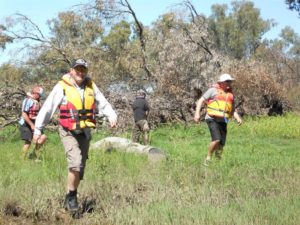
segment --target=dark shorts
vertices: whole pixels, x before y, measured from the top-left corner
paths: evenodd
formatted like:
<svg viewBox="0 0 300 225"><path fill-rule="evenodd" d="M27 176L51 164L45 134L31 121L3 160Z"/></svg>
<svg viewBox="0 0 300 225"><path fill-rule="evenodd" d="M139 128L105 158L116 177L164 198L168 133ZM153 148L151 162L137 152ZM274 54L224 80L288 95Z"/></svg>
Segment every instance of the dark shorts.
<svg viewBox="0 0 300 225"><path fill-rule="evenodd" d="M211 136L211 140L214 141L219 140L221 145L225 146L227 131L227 124L224 122L216 122L215 120L211 119L207 119L206 121L208 125L210 132Z"/></svg>
<svg viewBox="0 0 300 225"><path fill-rule="evenodd" d="M29 126L26 123L20 126L20 136L22 140L31 142L33 137L33 132Z"/></svg>

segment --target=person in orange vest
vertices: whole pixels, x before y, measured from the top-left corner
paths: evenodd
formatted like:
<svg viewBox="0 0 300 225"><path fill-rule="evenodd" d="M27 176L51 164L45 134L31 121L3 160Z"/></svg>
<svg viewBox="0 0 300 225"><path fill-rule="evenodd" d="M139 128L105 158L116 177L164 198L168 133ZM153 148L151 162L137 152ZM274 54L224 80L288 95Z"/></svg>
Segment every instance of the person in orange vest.
<svg viewBox="0 0 300 225"><path fill-rule="evenodd" d="M42 87L38 86L35 86L32 90L31 92L28 92L26 97L23 101L22 106L22 110L21 117L19 121L20 127L20 135L22 140L24 140L23 151L22 158L25 159L26 158L30 148L33 137L33 132L35 127L34 124L38 113L41 107L40 98L44 95L44 91ZM46 140L47 139L46 135L42 134L40 138L38 144L37 142L32 153L32 155L36 155L36 154L41 146Z"/></svg>
<svg viewBox="0 0 300 225"><path fill-rule="evenodd" d="M77 190L81 180L83 180L91 137L91 129L96 127L96 113L102 114L108 118L111 127L115 128L117 124L117 115L110 104L106 99L92 80L88 75L88 63L83 59L76 59L73 63L69 73L63 75L61 80L56 84L47 98L38 115L35 123L34 138L35 143L41 138L41 131L50 120L57 109L59 109L59 134L64 147L68 165L67 180L67 193L65 197L64 206L66 210L72 213L76 213L78 209Z"/></svg>
<svg viewBox="0 0 300 225"><path fill-rule="evenodd" d="M217 159L221 159L222 152L225 145L227 133L227 125L229 118L234 117L239 125L241 125L242 121L235 107L234 102L234 96L232 92L232 83L234 80L231 75L227 74L222 74L219 79L217 83L207 90L200 98L196 103L196 109L194 117L195 122L200 122L200 111L205 102L207 111L205 116L205 120L208 125L209 130L211 135L211 141L208 148L208 153L204 163L205 166L208 166L211 161L214 152Z"/></svg>

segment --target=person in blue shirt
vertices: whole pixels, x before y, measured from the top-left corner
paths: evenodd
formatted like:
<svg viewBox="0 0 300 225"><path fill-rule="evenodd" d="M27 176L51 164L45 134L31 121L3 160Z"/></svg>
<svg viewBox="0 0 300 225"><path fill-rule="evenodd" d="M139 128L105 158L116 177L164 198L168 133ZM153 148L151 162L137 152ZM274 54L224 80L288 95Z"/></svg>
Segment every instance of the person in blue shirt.
<svg viewBox="0 0 300 225"><path fill-rule="evenodd" d="M31 144L33 137L33 132L35 127L34 123L41 106L40 100L44 93L43 89L39 86L35 86L32 90L31 92L28 92L26 98L23 100L22 107L21 117L19 121L20 127L20 135L22 140L24 140L23 151L22 158L24 159L27 157ZM46 140L47 136L43 133L42 137L36 145L33 151L33 155L36 155L36 153L40 147Z"/></svg>

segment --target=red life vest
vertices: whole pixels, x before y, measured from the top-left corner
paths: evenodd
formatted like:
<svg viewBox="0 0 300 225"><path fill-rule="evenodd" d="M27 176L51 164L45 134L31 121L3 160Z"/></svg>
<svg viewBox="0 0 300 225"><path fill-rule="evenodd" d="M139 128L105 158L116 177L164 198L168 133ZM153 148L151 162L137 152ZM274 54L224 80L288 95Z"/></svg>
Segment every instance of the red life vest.
<svg viewBox="0 0 300 225"><path fill-rule="evenodd" d="M227 119L231 117L233 113L233 106L234 98L232 92L230 91L225 92L219 85L218 85L213 86L217 89L218 94L211 99L208 100L207 107L207 112L209 116L214 117L225 118Z"/></svg>
<svg viewBox="0 0 300 225"><path fill-rule="evenodd" d="M62 86L64 90L64 95L65 95L63 103L59 107L60 112L60 116L59 123L65 128L71 131L74 130L78 130L82 129L86 127L95 128L96 124L95 115L96 106L94 96L93 83L90 79L84 88L83 101L81 98L80 94L72 84L69 75L64 75L61 81L59 82Z"/></svg>
<svg viewBox="0 0 300 225"><path fill-rule="evenodd" d="M39 111L40 111L41 105L37 100L33 99L32 99L34 103L33 104L30 108L28 112L28 116L31 120L35 120Z"/></svg>

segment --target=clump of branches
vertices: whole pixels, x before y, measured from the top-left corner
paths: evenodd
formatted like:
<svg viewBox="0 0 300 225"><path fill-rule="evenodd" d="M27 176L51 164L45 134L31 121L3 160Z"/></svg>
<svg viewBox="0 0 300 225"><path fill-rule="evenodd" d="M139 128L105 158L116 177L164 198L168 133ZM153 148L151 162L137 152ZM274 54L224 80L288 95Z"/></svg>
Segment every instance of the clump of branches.
<svg viewBox="0 0 300 225"><path fill-rule="evenodd" d="M4 127L8 125L17 123L18 119L21 114L21 108L22 102L25 96L26 96L26 92L22 89L18 87L9 86L4 88L0 88L0 112L1 110L0 117L0 127Z"/></svg>
<svg viewBox="0 0 300 225"><path fill-rule="evenodd" d="M274 80L274 77L270 74L269 69L266 65L259 62L251 60L247 62L237 61L232 61L232 63L227 66L227 71L233 75L237 79L234 83L235 91L238 100L238 104L240 104L240 110L250 115L266 114L271 115L278 114L280 115L287 111L291 109L291 107L286 97L285 93L286 91L284 87Z"/></svg>
<svg viewBox="0 0 300 225"><path fill-rule="evenodd" d="M34 22L24 15L18 13L16 21L22 29L14 30L14 21L0 28L0 32L15 41L21 41L28 40L37 44L24 46L30 53L31 58L20 63L20 67L2 67L1 77L9 83L14 83L26 81L43 82L43 86L48 94L54 85L68 69L72 58L84 57L89 63L89 73L102 91L112 90L112 86L124 83L130 87L126 93L110 92L105 95L119 114L119 126L126 129L131 127L132 119L132 112L130 104L134 101L134 91L145 85L150 86L151 95L148 96L152 111L150 118L152 124L180 121L187 122L191 121L196 100L216 81L221 73L230 73L236 78L235 87L237 99L237 105L242 112L253 115L262 114L281 114L290 108L281 84L295 88L294 81L299 81L299 64L297 58L293 61L274 51L270 51L267 45L259 50L255 44L256 58L265 64L254 61L236 61L218 47L209 19L199 13L189 0L183 1L180 5L179 13L174 11L162 15L150 26L143 26L132 7L127 0L98 0L77 8L79 10L59 13L58 18L49 21L50 37L45 36ZM0 89L0 100L3 106L1 124L17 119L20 114L22 100L25 94L15 95L15 88ZM224 23L217 31L226 28L228 24ZM214 8L220 10L226 12L225 7ZM254 57L247 54L240 54L247 56L247 60ZM235 22L234 18L228 17L228 21ZM126 16L130 18L132 22L125 21ZM28 68L19 72L25 64ZM289 82L286 78L282 74L289 75ZM224 30L230 33L236 30ZM254 36L259 41L261 36ZM244 15L242 10L239 15ZM215 27L220 23L214 23Z"/></svg>

